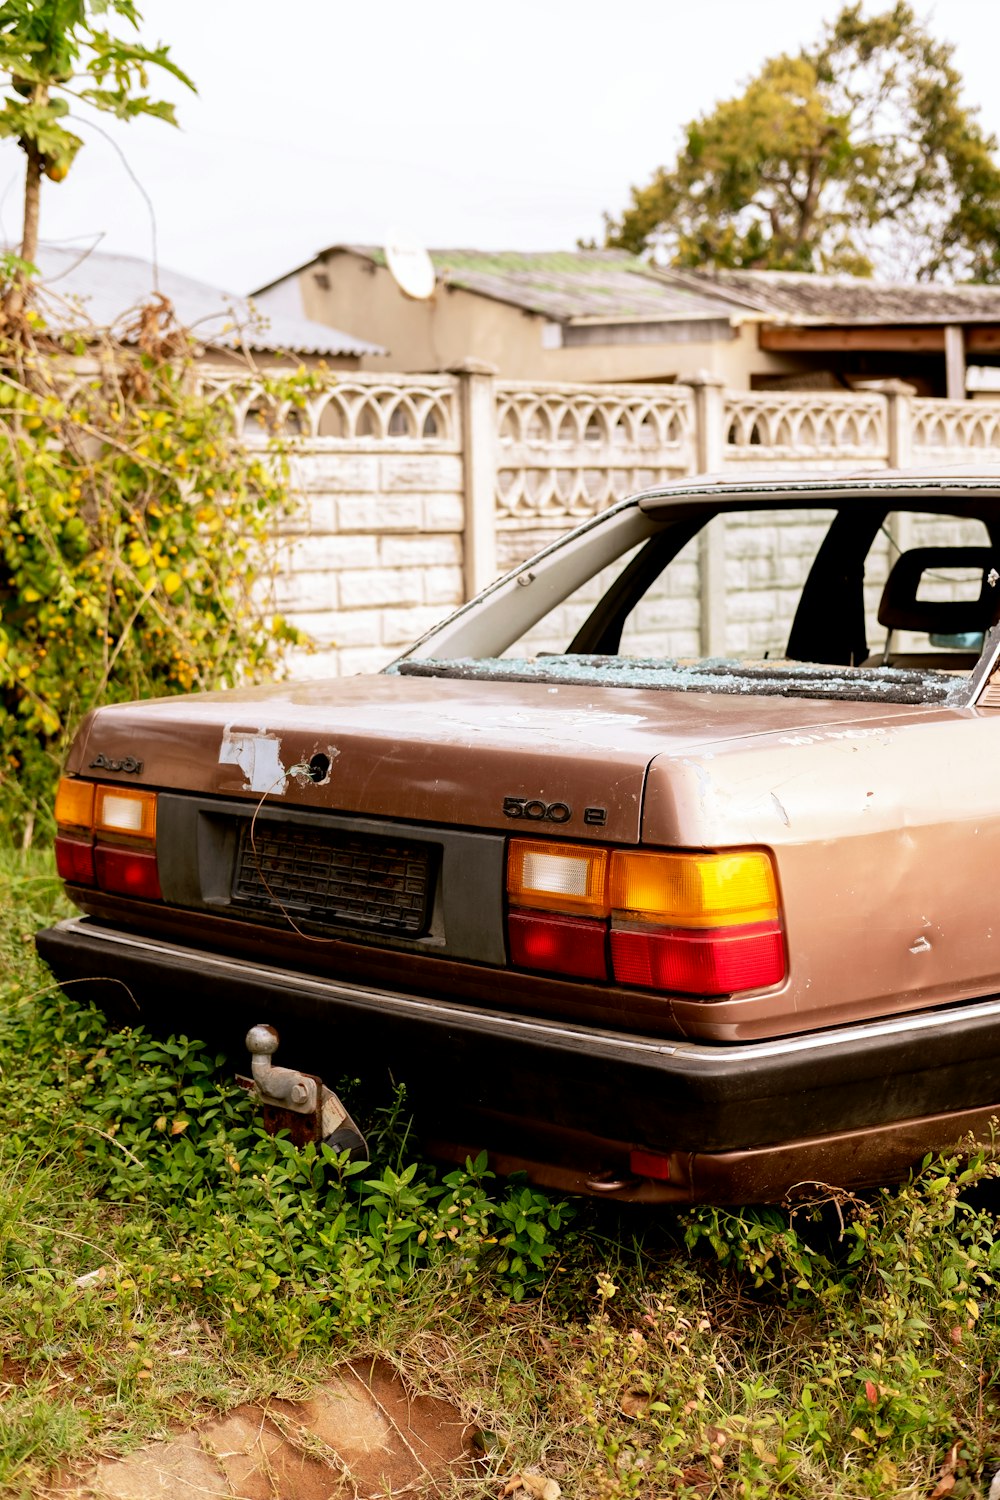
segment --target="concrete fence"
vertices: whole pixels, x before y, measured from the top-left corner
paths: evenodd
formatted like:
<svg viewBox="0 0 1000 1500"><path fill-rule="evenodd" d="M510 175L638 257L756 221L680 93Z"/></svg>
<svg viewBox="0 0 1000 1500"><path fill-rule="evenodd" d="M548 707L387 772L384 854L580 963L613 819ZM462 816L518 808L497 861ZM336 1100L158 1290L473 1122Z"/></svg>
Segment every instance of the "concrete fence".
<svg viewBox="0 0 1000 1500"><path fill-rule="evenodd" d="M287 435L298 510L283 530L277 604L315 641L315 651L295 664L302 675L342 675L380 667L456 605L568 528L635 490L697 472L843 471L1000 459L1000 403L916 399L905 386L891 381L854 393L728 392L711 377L694 377L681 386L588 386L501 381L472 361L454 374L430 377L334 376L303 407L269 409L260 391L220 379L215 389L232 401L245 443L257 447L274 428ZM823 523L764 513L749 527L736 521L714 523L684 557L678 592L649 608L657 623L630 648L680 654L769 650L779 645ZM876 559L869 585L875 609L884 568ZM934 539L931 529L904 545Z"/></svg>

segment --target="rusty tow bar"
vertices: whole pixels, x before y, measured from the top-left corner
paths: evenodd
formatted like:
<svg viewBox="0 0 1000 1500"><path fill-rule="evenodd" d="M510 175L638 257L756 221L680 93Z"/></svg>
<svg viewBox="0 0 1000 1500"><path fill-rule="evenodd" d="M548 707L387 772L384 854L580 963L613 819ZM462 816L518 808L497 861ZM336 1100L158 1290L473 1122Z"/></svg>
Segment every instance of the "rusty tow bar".
<svg viewBox="0 0 1000 1500"><path fill-rule="evenodd" d="M247 1032L246 1045L251 1057L252 1078L238 1075L237 1080L261 1104L264 1129L273 1135L285 1130L295 1146L324 1143L337 1153L349 1151L352 1160L368 1160L369 1154L365 1138L338 1097L318 1076L275 1065L272 1060L279 1045L279 1035L271 1025L257 1024Z"/></svg>

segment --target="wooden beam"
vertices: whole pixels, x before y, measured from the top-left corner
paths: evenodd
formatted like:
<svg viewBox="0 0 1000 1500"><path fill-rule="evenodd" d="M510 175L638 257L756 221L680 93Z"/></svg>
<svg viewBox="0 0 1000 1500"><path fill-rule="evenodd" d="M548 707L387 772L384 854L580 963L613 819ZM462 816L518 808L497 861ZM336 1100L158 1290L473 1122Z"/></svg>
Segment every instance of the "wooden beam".
<svg viewBox="0 0 1000 1500"><path fill-rule="evenodd" d="M967 355L992 353L993 354L1000 352L1000 325L973 325L964 326L965 346Z"/></svg>
<svg viewBox="0 0 1000 1500"><path fill-rule="evenodd" d="M851 351L932 353L943 354L945 349L945 331L943 327L877 326L849 327L787 327L763 324L758 332L760 349L778 352L847 352Z"/></svg>

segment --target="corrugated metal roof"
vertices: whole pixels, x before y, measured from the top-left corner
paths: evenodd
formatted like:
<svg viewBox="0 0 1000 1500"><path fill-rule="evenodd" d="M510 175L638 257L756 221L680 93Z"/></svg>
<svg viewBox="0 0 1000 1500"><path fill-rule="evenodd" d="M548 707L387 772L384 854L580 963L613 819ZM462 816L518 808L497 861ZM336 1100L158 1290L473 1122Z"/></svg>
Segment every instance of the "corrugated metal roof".
<svg viewBox="0 0 1000 1500"><path fill-rule="evenodd" d="M741 301L778 320L798 324L852 325L953 324L1000 321L1000 285L951 285L888 283L865 278L771 271L695 270L676 274L687 285L737 295Z"/></svg>
<svg viewBox="0 0 1000 1500"><path fill-rule="evenodd" d="M653 322L731 319L735 312L732 298L716 298L708 288L701 290L672 280L623 250L591 250L544 252L482 251L463 249L436 249L429 251L439 282L530 311L555 322ZM323 252L321 260L341 251L360 255L379 265L386 265L384 251L374 246L340 245Z"/></svg>
<svg viewBox="0 0 1000 1500"><path fill-rule="evenodd" d="M43 282L44 310L52 323L70 326L84 319L99 326L119 325L125 315L159 291L172 302L179 322L192 329L198 340L206 345L235 349L244 347L257 352L285 352L298 355L360 355L386 353L380 346L305 318L265 315L264 310L255 310L248 299L162 267L155 279L151 263L135 257L65 247L42 246L35 257Z"/></svg>

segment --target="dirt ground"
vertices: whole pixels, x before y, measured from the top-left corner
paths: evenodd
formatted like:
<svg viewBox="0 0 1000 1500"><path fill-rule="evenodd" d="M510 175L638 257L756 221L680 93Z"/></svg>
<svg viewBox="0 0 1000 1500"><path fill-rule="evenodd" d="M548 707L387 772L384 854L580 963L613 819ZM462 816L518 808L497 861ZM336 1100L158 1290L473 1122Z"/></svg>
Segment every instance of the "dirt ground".
<svg viewBox="0 0 1000 1500"><path fill-rule="evenodd" d="M440 1493L448 1476L470 1471L472 1430L447 1401L410 1393L395 1371L382 1362L340 1365L307 1402L272 1400L264 1405L242 1405L222 1416L144 1446L122 1459L106 1459L59 1491L60 1500L242 1500L361 1500L365 1497Z"/></svg>

